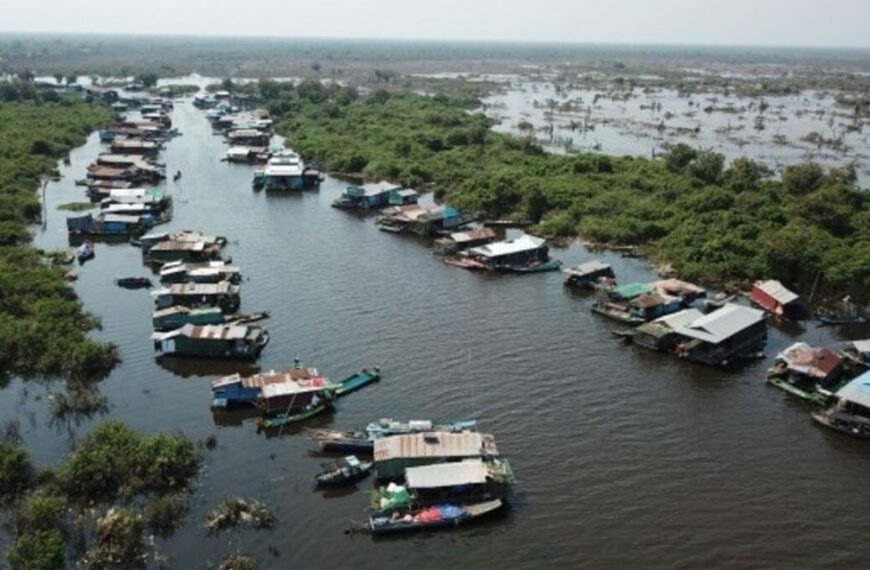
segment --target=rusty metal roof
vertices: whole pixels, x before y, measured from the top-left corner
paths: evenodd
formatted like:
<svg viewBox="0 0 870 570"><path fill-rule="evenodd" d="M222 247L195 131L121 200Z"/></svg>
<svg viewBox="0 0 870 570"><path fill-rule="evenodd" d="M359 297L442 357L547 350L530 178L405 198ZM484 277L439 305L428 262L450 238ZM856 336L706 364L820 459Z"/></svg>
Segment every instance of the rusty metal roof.
<svg viewBox="0 0 870 570"><path fill-rule="evenodd" d="M375 462L398 458L451 458L474 457L485 454L490 455L499 455L493 435L474 432L451 433L447 432L430 432L424 433L408 434L382 438L375 441L374 452Z"/></svg>

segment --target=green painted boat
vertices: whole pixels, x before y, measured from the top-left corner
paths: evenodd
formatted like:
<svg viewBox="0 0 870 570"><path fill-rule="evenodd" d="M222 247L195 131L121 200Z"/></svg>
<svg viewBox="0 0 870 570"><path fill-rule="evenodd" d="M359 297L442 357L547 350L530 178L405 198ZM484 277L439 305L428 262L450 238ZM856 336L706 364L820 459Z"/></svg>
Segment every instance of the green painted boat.
<svg viewBox="0 0 870 570"><path fill-rule="evenodd" d="M784 391L814 404L823 405L827 398L824 394L814 391L812 392L801 389L784 379L776 377L768 378L768 382L772 385Z"/></svg>
<svg viewBox="0 0 870 570"><path fill-rule="evenodd" d="M333 409L332 403L328 401L301 411L295 414L279 414L269 417L261 417L257 419L257 424L260 429L280 427L305 420L327 411Z"/></svg>
<svg viewBox="0 0 870 570"><path fill-rule="evenodd" d="M216 325L224 323L224 317L219 307L200 308L194 309L183 306L175 306L164 309L155 310L152 314L152 324L155 331L168 331L180 328L187 324L200 325Z"/></svg>
<svg viewBox="0 0 870 570"><path fill-rule="evenodd" d="M351 393L369 384L380 380L380 368L375 366L372 370L364 369L342 381L336 388L335 393L336 397L341 397Z"/></svg>
<svg viewBox="0 0 870 570"><path fill-rule="evenodd" d="M637 317L626 311L618 311L603 305L595 304L591 306L592 313L593 312L625 324L636 326L644 323L647 321L641 317Z"/></svg>

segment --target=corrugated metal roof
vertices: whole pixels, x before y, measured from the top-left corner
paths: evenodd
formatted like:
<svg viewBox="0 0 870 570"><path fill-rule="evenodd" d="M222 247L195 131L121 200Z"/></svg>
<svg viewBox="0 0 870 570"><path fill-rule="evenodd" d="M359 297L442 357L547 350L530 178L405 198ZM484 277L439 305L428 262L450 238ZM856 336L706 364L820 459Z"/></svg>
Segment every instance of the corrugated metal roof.
<svg viewBox="0 0 870 570"><path fill-rule="evenodd" d="M574 267L565 270L564 273L569 275L573 275L579 277L583 277L587 275L609 270L613 271L610 265L599 260L590 260Z"/></svg>
<svg viewBox="0 0 870 570"><path fill-rule="evenodd" d="M623 299L630 299L651 292L651 285L643 283L630 283L614 288L608 292L611 296Z"/></svg>
<svg viewBox="0 0 870 570"><path fill-rule="evenodd" d="M734 304L728 303L724 307L709 314L704 315L687 325L681 326L674 330L679 334L714 344L718 344L743 330L764 320L764 313L758 310Z"/></svg>
<svg viewBox="0 0 870 570"><path fill-rule="evenodd" d="M323 378L295 381L289 379L282 382L268 383L261 386L261 396L266 399L297 394L311 392L319 392L329 387L329 383Z"/></svg>
<svg viewBox="0 0 870 570"><path fill-rule="evenodd" d="M870 353L870 340L857 340L852 342L854 348L860 353Z"/></svg>
<svg viewBox="0 0 870 570"><path fill-rule="evenodd" d="M494 230L490 228L479 228L450 234L450 238L456 243L458 244L485 239L493 239L496 235Z"/></svg>
<svg viewBox="0 0 870 570"><path fill-rule="evenodd" d="M382 438L375 441L374 456L376 462L396 458L410 458L473 457L481 455L485 452L490 455L499 455L492 435L475 432L450 433L446 432L430 432L427 433L408 434Z"/></svg>
<svg viewBox="0 0 870 570"><path fill-rule="evenodd" d="M689 324L703 317L703 313L696 309L690 308L692 309L685 309L681 311L655 319L653 322L662 324L668 327L672 330Z"/></svg>
<svg viewBox="0 0 870 570"><path fill-rule="evenodd" d="M101 216L101 221L110 223L114 222L117 223L134 224L139 223L142 219L147 216L115 214L105 214Z"/></svg>
<svg viewBox="0 0 870 570"><path fill-rule="evenodd" d="M782 305L785 305L793 302L799 299L799 296L785 287L782 283L776 280L769 280L755 283L755 287L762 291L773 298Z"/></svg>
<svg viewBox="0 0 870 570"><path fill-rule="evenodd" d="M842 358L827 348L812 347L805 342L797 342L780 353L777 358L786 363L790 369L802 374L817 378L825 378L836 369Z"/></svg>
<svg viewBox="0 0 870 570"><path fill-rule="evenodd" d="M150 251L180 251L184 250L197 251L205 250L205 243L201 241L195 242L170 240L168 241L163 241L156 244L152 247Z"/></svg>
<svg viewBox="0 0 870 570"><path fill-rule="evenodd" d="M486 483L489 470L486 464L480 459L438 464L416 467L410 467L405 470L405 477L408 487L412 489L447 487L471 484L479 484Z"/></svg>
<svg viewBox="0 0 870 570"><path fill-rule="evenodd" d="M473 248L470 250L472 254L488 257L496 257L534 250L541 248L547 241L543 238L536 237L528 234L524 234L516 239L497 242Z"/></svg>
<svg viewBox="0 0 870 570"><path fill-rule="evenodd" d="M228 281L222 281L215 283L195 283L197 282L171 284L168 288L153 293L156 295L166 294L177 295L215 295L232 293L237 287L232 284Z"/></svg>
<svg viewBox="0 0 870 570"><path fill-rule="evenodd" d="M851 381L842 388L836 392L836 396L842 399L870 408L870 371L865 373Z"/></svg>

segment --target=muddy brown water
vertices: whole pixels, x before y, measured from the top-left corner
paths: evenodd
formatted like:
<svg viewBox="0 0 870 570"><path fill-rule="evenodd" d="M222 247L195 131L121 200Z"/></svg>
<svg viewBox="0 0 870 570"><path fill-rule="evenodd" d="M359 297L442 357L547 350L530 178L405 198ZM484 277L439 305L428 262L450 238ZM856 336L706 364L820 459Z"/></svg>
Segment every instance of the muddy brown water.
<svg viewBox="0 0 870 570"><path fill-rule="evenodd" d="M256 553L265 568L534 568L546 565L595 568L817 567L865 564L870 445L815 426L806 408L763 382L769 358L728 374L618 343L609 334L613 324L589 313L589 300L563 288L560 273L513 276L477 274L446 266L420 241L377 231L370 217L351 215L328 205L346 185L328 178L319 191L284 195L255 194L250 188L251 168L220 163L225 146L190 102L178 104L171 118L184 135L169 142L163 156L168 172L183 171L183 179L166 185L175 198L175 218L167 229L196 228L230 237L226 252L244 270L243 311L270 310L271 341L258 364L263 371L290 366L295 355L337 381L364 365L381 364L384 380L342 400L336 413L307 425L350 429L380 417L450 419L477 418L512 462L519 481L511 509L498 519L452 531L383 540L343 534L352 522L364 520L370 479L350 491L331 494L313 491L312 479L324 459L310 455L311 444L295 425L269 437L257 433L247 415L211 413L209 379L241 368L228 363L156 360L149 337L151 302L147 291L125 291L112 284L116 277L147 274L137 250L126 244L97 244L96 258L78 269L76 289L88 309L102 318L104 328L94 336L119 343L124 361L101 386L110 403L109 415L144 431L179 430L198 440L215 433L219 446L206 454L186 525L167 541L158 541L176 568L201 568L238 548ZM12 380L2 391L0 421L19 420L24 442L40 465L52 465L96 420L60 424L51 422L46 395L52 382ZM36 244L47 249L66 246L65 215L56 205L83 198L83 190L72 183L102 148L95 135L74 153L61 181L47 187L47 226L36 230ZM209 537L201 526L205 513L230 494L261 498L275 509L280 523L271 531L240 530ZM770 329L769 357L798 338L822 345L867 331L818 329L810 324L804 331ZM614 265L621 282L655 277L642 261L597 253ZM581 246L552 251L568 265L590 257Z"/></svg>

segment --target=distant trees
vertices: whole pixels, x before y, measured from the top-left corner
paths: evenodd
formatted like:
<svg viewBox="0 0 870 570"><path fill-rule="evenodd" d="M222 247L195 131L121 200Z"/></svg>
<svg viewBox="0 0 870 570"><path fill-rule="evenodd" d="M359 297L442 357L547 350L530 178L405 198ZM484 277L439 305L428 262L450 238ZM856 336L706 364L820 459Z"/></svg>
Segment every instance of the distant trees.
<svg viewBox="0 0 870 570"><path fill-rule="evenodd" d="M145 88L149 88L153 87L158 83L159 77L157 73L153 72L144 72L139 74L135 78L136 82L141 83Z"/></svg>

